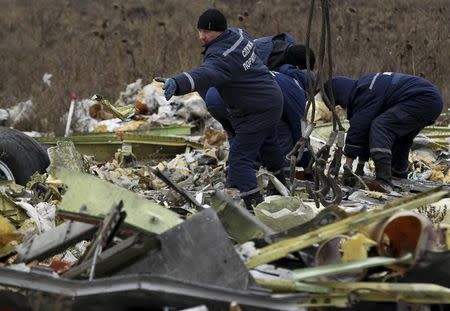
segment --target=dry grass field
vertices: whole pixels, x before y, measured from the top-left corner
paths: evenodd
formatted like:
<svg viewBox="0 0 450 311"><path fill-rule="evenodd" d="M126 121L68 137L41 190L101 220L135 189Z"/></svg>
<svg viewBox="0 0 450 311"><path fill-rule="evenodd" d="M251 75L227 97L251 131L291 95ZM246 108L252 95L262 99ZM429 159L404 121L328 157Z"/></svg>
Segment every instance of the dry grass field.
<svg viewBox="0 0 450 311"><path fill-rule="evenodd" d="M53 131L60 135L65 128L59 118L68 108L71 91L75 90L81 98L89 98L95 93L100 93L114 101L127 84L141 77L148 84L154 76L168 76L201 64L201 50L196 31L197 16L206 8L215 7L222 10L228 18L229 26L241 27L256 37L284 31L293 34L300 43L304 43L310 1L276 0L146 0L0 0L0 107L7 107L31 98L35 104L33 118L20 125L22 130ZM450 103L450 10L448 0L333 0L331 9L334 70L336 74L355 77L374 71L398 71L422 76L432 81L441 89L446 103ZM311 46L317 51L320 32L320 7L316 4ZM42 78L45 72L53 74L51 88L42 82Z"/></svg>

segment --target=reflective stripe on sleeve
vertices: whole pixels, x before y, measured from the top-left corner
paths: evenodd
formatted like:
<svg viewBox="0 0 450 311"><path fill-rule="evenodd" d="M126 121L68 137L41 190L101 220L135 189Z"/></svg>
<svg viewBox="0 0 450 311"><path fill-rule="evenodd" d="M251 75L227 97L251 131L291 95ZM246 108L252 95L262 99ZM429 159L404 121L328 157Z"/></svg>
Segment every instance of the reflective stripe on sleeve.
<svg viewBox="0 0 450 311"><path fill-rule="evenodd" d="M191 91L194 91L195 87L195 85L194 81L192 77L189 73L185 72L183 72L184 76L185 74L188 79L190 83L191 87Z"/></svg>

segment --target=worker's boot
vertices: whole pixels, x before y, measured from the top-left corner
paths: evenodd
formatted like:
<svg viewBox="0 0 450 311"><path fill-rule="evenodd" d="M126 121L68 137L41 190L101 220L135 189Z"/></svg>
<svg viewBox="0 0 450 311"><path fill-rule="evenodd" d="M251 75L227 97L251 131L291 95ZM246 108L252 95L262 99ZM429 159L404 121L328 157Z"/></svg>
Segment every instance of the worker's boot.
<svg viewBox="0 0 450 311"><path fill-rule="evenodd" d="M263 197L259 191L248 195L242 196L241 197L243 200L245 204L246 209L253 214L254 214L254 207L256 206L264 200Z"/></svg>
<svg viewBox="0 0 450 311"><path fill-rule="evenodd" d="M386 190L386 192L392 192L394 189L394 185L392 182L392 176L391 165L388 163L375 162L375 170L376 176L375 180L382 188Z"/></svg>

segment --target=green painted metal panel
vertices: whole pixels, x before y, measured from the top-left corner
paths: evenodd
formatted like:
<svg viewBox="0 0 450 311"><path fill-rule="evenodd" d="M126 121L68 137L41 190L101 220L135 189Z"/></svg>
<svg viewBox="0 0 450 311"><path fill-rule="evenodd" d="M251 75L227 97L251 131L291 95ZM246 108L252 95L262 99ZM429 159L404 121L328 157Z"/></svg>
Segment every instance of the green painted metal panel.
<svg viewBox="0 0 450 311"><path fill-rule="evenodd" d="M58 207L58 211L71 214L80 214L96 218L103 218L114 204L118 204L122 200L124 204L123 210L127 213L125 223L137 228L150 232L159 234L169 229L182 222L177 214L162 206L152 202L144 198L133 192L113 184L91 175L62 168L56 169L56 177L61 180L68 187L67 192L63 195L63 199Z"/></svg>
<svg viewBox="0 0 450 311"><path fill-rule="evenodd" d="M187 147L198 148L202 148L202 144L190 141L186 137L178 136L171 136L153 135L153 133L140 131L136 132L127 132L118 138L114 133L89 134L76 136L62 137L42 137L37 139L41 144L51 146L56 145L57 141L72 141L79 153L86 155L93 155L97 161L108 161L113 159L114 155L123 143L131 145L133 153L138 160L149 159L164 159L171 158L180 153L183 153ZM173 131L184 131L189 127L173 127ZM170 131L170 128L165 129Z"/></svg>

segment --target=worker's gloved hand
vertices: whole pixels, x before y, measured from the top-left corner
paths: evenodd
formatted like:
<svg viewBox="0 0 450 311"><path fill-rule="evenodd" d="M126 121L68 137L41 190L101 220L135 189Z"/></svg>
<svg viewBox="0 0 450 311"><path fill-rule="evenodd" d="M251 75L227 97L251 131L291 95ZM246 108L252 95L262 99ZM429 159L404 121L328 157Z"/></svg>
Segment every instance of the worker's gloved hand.
<svg viewBox="0 0 450 311"><path fill-rule="evenodd" d="M174 96L176 92L178 87L176 81L172 78L155 77L157 78L153 79L158 82L160 82L164 83L163 87L164 93L166 100L168 100L173 96Z"/></svg>
<svg viewBox="0 0 450 311"><path fill-rule="evenodd" d="M356 185L357 179L353 174L351 168L346 164L343 165L343 170L342 181L344 185L349 187L353 187Z"/></svg>

